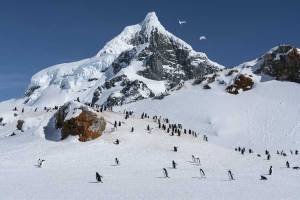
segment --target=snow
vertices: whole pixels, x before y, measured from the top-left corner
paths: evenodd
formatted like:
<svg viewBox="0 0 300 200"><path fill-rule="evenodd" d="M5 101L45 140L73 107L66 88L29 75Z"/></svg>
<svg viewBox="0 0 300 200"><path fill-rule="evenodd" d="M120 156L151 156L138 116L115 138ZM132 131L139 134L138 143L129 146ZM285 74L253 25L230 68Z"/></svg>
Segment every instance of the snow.
<svg viewBox="0 0 300 200"><path fill-rule="evenodd" d="M107 43L98 53L96 56L103 56L107 54L118 55L124 51L126 51L133 48L133 45L130 44L130 40L141 30L141 26L139 25L131 25L133 26L128 26L116 37L112 40Z"/></svg>
<svg viewBox="0 0 300 200"><path fill-rule="evenodd" d="M197 52L190 46L166 30L160 23L155 13L151 11L142 22L136 25L126 27L119 35L105 45L94 57L75 62L55 65L39 72L32 77L29 87L40 86L28 97L0 102L0 115L5 126L0 125L0 199L148 199L242 199L298 199L300 194L299 171L285 168L285 163L288 159L292 166L300 166L300 157L289 153L290 150L300 150L300 125L299 84L271 80L253 73L261 61L257 59L242 64L229 70L208 59L205 53ZM81 102L91 102L94 91L106 81L123 74L131 81L138 80L146 84L148 88L156 94L166 93L165 81L156 81L140 76L137 72L143 69L143 63L134 58L128 66L114 74L111 64L123 52L135 48L138 53L148 46L147 42L136 47L129 42L141 31L148 36L154 28L190 51L190 56L196 57L194 66L205 61L224 70L218 72L214 82L210 83L206 80L199 85L192 85L192 81L182 82L183 86L168 91L169 95L160 100L147 99L113 108L115 112L97 113L105 118L107 126L103 135L97 139L86 143L79 142L77 137L69 137L61 142L60 130L56 130L53 115L57 111L51 108L71 101L66 119L78 116L81 112L82 103L72 101L79 98ZM142 112L169 118L172 123L182 123L185 128L194 130L199 134L197 138L188 135L172 136L159 129L157 124L151 119L139 119ZM225 89L240 73L250 77L254 82L254 87L250 90L234 95L226 93ZM101 99L96 103L103 104L108 96L120 97L122 86L118 82L115 87L101 91ZM255 153L242 156L233 150L237 146L252 148ZM265 175L271 164L275 173L265 181L259 181L260 175ZM123 110L134 110L134 116L124 120ZM103 175L103 183L95 183L95 171ZM16 130L17 120L25 120L23 131ZM191 162L191 155L200 156L201 166ZM270 150L272 156L271 160L265 160L264 149ZM40 169L35 166L39 158L47 160ZM229 181L227 175L229 168L233 173L236 181ZM163 178L162 168L167 168L171 178ZM287 157L276 155L276 150L283 150L288 153ZM112 125L116 121L122 121L122 126L114 130ZM201 178L199 172L200 167L206 172L208 178ZM178 162L178 169L170 169L172 160ZM119 157L121 166L114 166L114 157ZM141 95L147 97L149 91L140 90ZM208 90L203 89L203 84L208 84L212 88ZM208 135L209 143L202 140L204 134ZM180 149L177 153L171 151L175 145ZM112 144L116 139L120 139L120 145ZM171 66L165 65L164 70L172 70ZM230 70L236 70L232 75L227 75ZM151 128L151 134L146 129L148 124ZM44 110L44 106L49 107L48 111ZM257 152L263 157L256 157ZM12 111L15 106L18 110ZM131 127L135 130L132 134Z"/></svg>
<svg viewBox="0 0 300 200"><path fill-rule="evenodd" d="M81 114L82 112L82 108L81 110L82 105L81 103L72 101L73 102L69 102L65 104L67 106L67 110L64 112L68 114L65 117L65 121L69 120L70 119L75 118Z"/></svg>
<svg viewBox="0 0 300 200"><path fill-rule="evenodd" d="M257 65L258 61L258 59L253 59L255 60L248 61L241 64L236 67L238 67L242 68L249 67L253 67Z"/></svg>
<svg viewBox="0 0 300 200"><path fill-rule="evenodd" d="M192 86L186 81L184 88L166 97L162 100L153 100L149 99L126 105L120 108L121 110L124 108L138 112L146 112L152 114L158 114L169 118L173 121L179 122L199 133L205 133L214 136L210 139L217 144L227 147L231 147L238 144L260 149L269 148L273 149L280 148L297 148L300 144L300 135L296 133L300 131L299 121L300 119L300 107L298 103L300 96L297 92L300 88L298 84L286 82L272 81L256 84L252 90L240 93L239 95L232 95L225 92L223 88L218 86L217 83L211 85L212 90L204 90L201 85L197 86Z"/></svg>
<svg viewBox="0 0 300 200"><path fill-rule="evenodd" d="M151 32L155 29L172 41L178 43L180 47L189 50L191 56L199 57L199 59L192 64L196 65L205 62L220 68L224 68L224 67L208 59L205 53L194 51L191 46L169 32L162 26L157 17L155 12L149 12L141 23L134 25L128 26L118 35L110 41L93 57L74 62L55 65L47 68L37 73L32 77L28 88L33 88L38 87L38 89L34 90L28 99L24 99L28 105L43 106L49 106L62 105L66 102L76 99L78 96L83 100L91 102L95 89L103 84L107 80L109 80L116 76L113 71L112 64L118 57L123 52L131 50L135 48L137 52L140 52L150 45L146 42L138 45L132 45L132 40L139 34L149 37ZM153 93L157 95L162 93L166 90L165 86L165 82L150 80L136 74L137 69L143 70L146 67L134 57L128 68L123 70L130 80L139 80L143 82L151 89ZM106 90L106 96L109 96L110 95ZM94 79L98 81L89 81Z"/></svg>
<svg viewBox="0 0 300 200"><path fill-rule="evenodd" d="M107 121L111 122L115 120L124 122L115 132L111 132L112 126L109 122L105 134L94 141L83 143L78 142L76 137L71 137L61 142L52 142L26 131L22 134L11 137L0 138L1 171L0 194L1 199L129 199L199 199L199 197L206 199L240 199L241 195L245 199L297 199L299 195L299 181L300 175L298 171L284 168L286 159L294 166L299 165L299 157L290 155L286 158L274 155L270 161L258 157L254 154L242 156L231 148L225 148L210 142L202 142L201 137L195 138L189 135L176 136L172 137L157 128L157 124L150 119L141 120L138 116L124 120L124 114L106 112L101 114ZM269 180L264 182L259 180L260 175L267 173L269 165L273 165L274 172L273 176L267 176ZM201 167L191 162L191 154L199 157L201 161ZM103 183L95 183L95 175L96 170L103 176ZM228 168L232 171L236 180L228 181L227 172ZM36 119L46 114L42 112L37 113L29 112L24 114L35 116ZM40 169L35 166L39 158L46 160ZM167 168L170 178L163 178L162 168ZM199 167L205 171L207 178L200 178ZM178 164L178 169L170 169L172 159ZM114 165L114 157L119 157L120 163L119 167ZM145 130L148 123L153 129L150 134ZM121 141L119 145L114 145L113 141L117 138ZM178 153L172 151L173 146L178 146ZM134 133L129 132L132 126L136 129Z"/></svg>
<svg viewBox="0 0 300 200"><path fill-rule="evenodd" d="M300 173L296 170L284 168L287 160L294 166L300 166L299 155L290 155L289 150L299 149L300 139L300 108L299 104L300 94L296 92L300 87L297 83L274 81L260 82L261 77L253 74L251 68L234 68L238 71L230 76L225 76L230 69L219 72L215 82L209 84L213 88L209 90L202 89L203 84L192 86L190 81L185 82L181 90L175 90L168 96L161 100L148 99L114 108L115 111L134 110L135 116L125 121L124 114L113 112L100 113L108 123L105 133L99 139L81 144L75 136L60 142L60 131L55 129L53 118L54 110L44 111L42 105L53 101L62 102L69 98L70 93L66 93L64 99L52 92L39 99L40 104L30 105L23 105L24 99L12 100L0 103L0 117L4 117L5 126L0 126L0 177L0 199L197 199L201 198L208 199L248 199L298 199ZM170 119L172 123L182 123L185 128L194 130L200 135L196 138L189 135L171 136L159 129L152 119L140 119L140 112L146 112L151 115L157 114ZM224 89L239 74L251 75L255 85L253 89L236 95L227 94ZM141 65L137 62L120 71L130 78L139 80L135 73ZM233 150L236 145L253 149L255 153L242 156ZM80 113L80 103L73 101L68 112L72 118ZM260 176L267 173L271 164L275 173L264 182L259 180ZM16 131L16 124L19 119L24 120L24 132ZM199 156L201 162L201 167L191 162L191 155ZM103 183L95 183L95 171L103 175ZM122 121L122 126L113 132L113 121ZM232 171L236 180L228 182L227 169ZM263 151L269 149L272 155L271 160L266 160ZM162 168L167 168L171 179L163 178ZM46 160L41 169L35 166L39 158ZM288 153L287 157L279 156L275 153L277 149ZM205 171L207 178L200 178L199 171L200 167ZM170 169L172 160L178 162L178 169ZM120 166L114 166L114 157L120 158ZM203 134L208 135L209 142L202 141ZM152 128L151 134L146 131L147 124ZM173 146L178 146L178 153L172 152ZM117 86L107 93L119 91ZM121 145L112 144L118 138ZM225 85L219 85L217 81L224 81ZM19 111L12 111L16 105ZM257 153L261 154L262 158L256 157ZM79 95L86 95L84 90ZM16 136L9 136L14 131ZM136 131L130 132L132 126ZM51 128L45 130L46 125ZM151 87L151 82L146 84ZM25 111L21 113L23 106Z"/></svg>
<svg viewBox="0 0 300 200"><path fill-rule="evenodd" d="M138 80L144 82L151 91L156 95L158 95L166 91L165 81L157 81L146 78L137 74L137 72L142 70L143 69L141 61L134 61L127 67L122 69L117 75L125 74L129 80L134 81L134 80Z"/></svg>

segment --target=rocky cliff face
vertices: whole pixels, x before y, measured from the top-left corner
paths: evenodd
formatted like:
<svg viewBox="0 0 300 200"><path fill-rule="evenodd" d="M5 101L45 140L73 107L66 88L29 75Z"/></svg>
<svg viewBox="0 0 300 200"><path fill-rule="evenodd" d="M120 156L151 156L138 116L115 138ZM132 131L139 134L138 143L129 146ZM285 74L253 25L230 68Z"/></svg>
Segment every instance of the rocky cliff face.
<svg viewBox="0 0 300 200"><path fill-rule="evenodd" d="M153 30L149 39L149 46L144 49L139 55L138 53L139 60L143 60L146 69L139 71L138 74L140 74L147 78L155 80L167 80L170 88L174 87L176 85L182 80L186 80L205 75L212 73L219 70L219 68L211 63L209 63L207 58L204 54L192 52L189 48L184 46L170 37L159 32L158 29L153 29Z"/></svg>
<svg viewBox="0 0 300 200"><path fill-rule="evenodd" d="M245 67L252 67L254 72L259 75L266 75L272 77L277 80L284 81L288 81L300 83L300 50L293 46L289 45L281 45L271 49L259 58L251 62L245 63L242 65Z"/></svg>
<svg viewBox="0 0 300 200"><path fill-rule="evenodd" d="M297 48L294 47L289 45L282 45L265 54L262 58L262 63L260 67L256 72L257 73L263 73L271 76L276 78L278 80L282 80L295 82L300 83L300 53Z"/></svg>
<svg viewBox="0 0 300 200"><path fill-rule="evenodd" d="M112 62L112 70L115 76L104 83L101 92L108 90L115 90L108 97L104 103L109 106L118 105L135 101L146 98L157 97L169 90L171 90L183 81L203 76L220 70L223 67L211 61L210 61L204 53L195 52L191 47L165 30L160 23L154 13L149 13L140 25L141 27L127 43L134 47L129 50L123 52ZM152 90L151 85L147 79L153 82L157 81L164 82L159 92ZM94 95L94 100L101 98L98 90ZM134 78L131 77L134 70Z"/></svg>

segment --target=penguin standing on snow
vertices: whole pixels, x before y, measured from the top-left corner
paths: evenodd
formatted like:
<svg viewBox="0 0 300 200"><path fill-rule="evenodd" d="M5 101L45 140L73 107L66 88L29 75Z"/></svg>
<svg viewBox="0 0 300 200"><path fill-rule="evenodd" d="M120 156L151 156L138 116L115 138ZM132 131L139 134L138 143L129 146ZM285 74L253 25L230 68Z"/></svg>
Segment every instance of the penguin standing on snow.
<svg viewBox="0 0 300 200"><path fill-rule="evenodd" d="M173 149L175 153L176 152L178 151L178 147L176 146L175 145Z"/></svg>
<svg viewBox="0 0 300 200"><path fill-rule="evenodd" d="M97 171L96 173L96 181L99 182L103 183L102 180L103 176L101 176Z"/></svg>
<svg viewBox="0 0 300 200"><path fill-rule="evenodd" d="M173 159L172 164L173 169L176 169L177 164Z"/></svg>
<svg viewBox="0 0 300 200"><path fill-rule="evenodd" d="M286 161L286 167L289 168L290 168L290 165L288 161Z"/></svg>
<svg viewBox="0 0 300 200"><path fill-rule="evenodd" d="M166 169L167 168L163 168L163 171L165 178L169 178L168 173Z"/></svg>
<svg viewBox="0 0 300 200"><path fill-rule="evenodd" d="M272 175L272 166L270 166L269 171L269 175Z"/></svg>
<svg viewBox="0 0 300 200"><path fill-rule="evenodd" d="M37 167L41 168L43 163L45 160L39 159L38 158L38 162Z"/></svg>
<svg viewBox="0 0 300 200"><path fill-rule="evenodd" d="M228 174L229 180L235 180L233 177L233 175L231 171L232 170L228 170Z"/></svg>
<svg viewBox="0 0 300 200"><path fill-rule="evenodd" d="M114 143L114 144L118 145L119 143L119 139L116 139Z"/></svg>
<svg viewBox="0 0 300 200"><path fill-rule="evenodd" d="M204 171L201 167L200 170L200 174L202 178L206 178L206 176Z"/></svg>
<svg viewBox="0 0 300 200"><path fill-rule="evenodd" d="M201 165L201 162L199 157L197 157L196 160L197 164L200 165Z"/></svg>
<svg viewBox="0 0 300 200"><path fill-rule="evenodd" d="M195 157L196 156L192 155L192 162L195 162Z"/></svg>
<svg viewBox="0 0 300 200"><path fill-rule="evenodd" d="M117 158L115 158L115 164L118 165L119 165L119 159Z"/></svg>

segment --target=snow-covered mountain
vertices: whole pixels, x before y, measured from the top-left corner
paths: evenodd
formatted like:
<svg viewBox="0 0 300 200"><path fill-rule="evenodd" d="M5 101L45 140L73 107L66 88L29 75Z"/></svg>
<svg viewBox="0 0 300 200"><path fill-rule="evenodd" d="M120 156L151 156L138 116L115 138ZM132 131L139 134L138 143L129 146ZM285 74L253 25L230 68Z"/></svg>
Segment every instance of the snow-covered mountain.
<svg viewBox="0 0 300 200"><path fill-rule="evenodd" d="M76 62L60 64L44 69L33 76L24 98L8 100L0 103L0 192L0 199L200 199L245 199L297 199L299 195L300 162L299 158L300 134L300 87L299 83L300 61L300 51L296 47L285 45L276 46L258 58L232 68L226 68L208 59L204 53L194 51L192 47L166 30L159 22L156 15L152 12L139 24L126 27L119 35L109 42L93 57ZM259 179L261 175L265 176L272 164L274 172L264 183ZM103 183L94 184L94 174L97 170L103 177ZM229 168L233 173L235 181L228 181L227 174ZM171 178L167 180L162 174L162 168L166 168ZM40 158L46 160L44 166L36 166L36 161ZM245 147L245 153L233 151L237 147ZM178 164L176 169L171 167L172 160ZM183 126L174 132L174 124ZM191 159L193 155L200 158L200 162ZM122 164L113 163L117 156ZM270 153L271 158L267 159L266 148ZM200 168L205 171L206 175L200 175ZM151 116L141 118L143 112ZM108 106L108 110L103 109L99 105ZM204 135L208 137L208 141L203 140ZM164 124L167 128L163 129L160 123ZM287 160L292 167L287 168ZM174 146L178 147L178 151L174 151Z"/></svg>
<svg viewBox="0 0 300 200"><path fill-rule="evenodd" d="M60 64L44 69L33 76L27 91L25 103L29 105L61 105L67 101L72 100L78 97L87 102L110 105L117 105L151 97L158 96L177 86L180 82L194 78L203 76L219 70L224 67L210 60L204 53L194 51L192 47L166 30L160 23L155 13L150 11L141 23L127 27L117 36L106 44L94 57L76 62Z"/></svg>
<svg viewBox="0 0 300 200"><path fill-rule="evenodd" d="M299 72L299 49L289 45L281 45L273 48L258 58L233 68L226 68L214 62L210 61L204 53L194 51L192 47L166 30L160 23L155 13L151 11L142 22L136 25L126 27L119 35L107 43L94 57L76 62L56 65L45 69L34 75L24 98L0 103L2 109L0 115L2 122L9 125L2 128L6 135L12 134L9 127L15 127L19 120L23 121L25 117L13 110L16 106L19 112L23 106L26 110L33 110L42 108L48 110L74 100L93 105L119 106L118 110L125 108L139 112L146 111L150 113L169 117L182 122L202 133L207 133L216 137L216 142L230 140L222 145L229 146L238 142L259 147L270 146L277 146L281 140L287 139L281 144L294 146L299 144L299 138L298 134L286 134L284 130L289 130L293 133L297 132L299 128L299 107L294 101L300 98L296 92L300 86L296 83L277 81L282 80L298 82ZM29 118L24 125L25 128L32 129L35 134L45 137L43 129L48 123L53 114L45 114L43 118ZM286 111L287 121L282 120L282 115ZM271 131L276 133L271 137L267 136ZM265 140L256 140L252 138L269 138ZM266 111L259 113L255 108ZM283 109L279 112L273 112L279 108ZM31 124L29 119L36 122ZM243 133L249 133L246 137ZM191 121L189 116L193 116ZM247 119L245 124L245 115ZM176 109L172 105L176 105Z"/></svg>
<svg viewBox="0 0 300 200"><path fill-rule="evenodd" d="M262 76L262 81L270 80L272 79L284 81L290 81L300 83L300 49L297 48L291 45L280 45L270 49L270 50L265 53L260 57L251 61L243 63L238 66L243 68L247 67L251 67L253 72L258 75Z"/></svg>

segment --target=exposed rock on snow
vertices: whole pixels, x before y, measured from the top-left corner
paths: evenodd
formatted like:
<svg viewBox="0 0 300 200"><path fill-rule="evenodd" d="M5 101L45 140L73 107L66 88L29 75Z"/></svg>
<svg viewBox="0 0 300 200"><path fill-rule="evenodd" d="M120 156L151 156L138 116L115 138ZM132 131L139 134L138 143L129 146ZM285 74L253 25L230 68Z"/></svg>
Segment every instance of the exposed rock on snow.
<svg viewBox="0 0 300 200"><path fill-rule="evenodd" d="M109 106L117 105L121 105L124 103L126 103L135 102L135 101L155 96L153 92L148 88L146 84L141 81L136 80L134 81L129 81L121 82L125 85L123 89L120 91L114 93L109 96L106 102L106 105Z"/></svg>
<svg viewBox="0 0 300 200"><path fill-rule="evenodd" d="M266 75L275 78L276 80L287 81L295 82L300 83L300 54L297 48L290 45L281 45L271 49L258 59L248 62L241 64L240 66L248 67L252 67L255 73L261 75Z"/></svg>
<svg viewBox="0 0 300 200"><path fill-rule="evenodd" d="M16 127L17 129L18 130L22 131L23 130L24 120L18 120L17 123Z"/></svg>
<svg viewBox="0 0 300 200"><path fill-rule="evenodd" d="M225 91L232 94L239 94L239 91L246 91L252 89L255 85L256 83L260 82L260 77L253 73L251 68L243 67L236 67L234 68L221 70L212 74L207 75L203 77L199 77L195 79L192 83L193 87L198 87L198 85L202 85L203 90L204 89L211 89L220 88Z"/></svg>
<svg viewBox="0 0 300 200"><path fill-rule="evenodd" d="M54 124L55 128L61 130L55 134L60 134L60 139L62 140L66 138L70 135L74 136L77 135L79 136L79 141L83 142L95 139L101 135L105 129L106 123L103 117L99 117L97 114L87 107L78 103L70 102L62 106L55 114L48 124L48 127L45 128L45 132L46 134L53 129ZM52 135L53 140L59 136L54 137L54 139ZM51 135L49 138L47 139L51 139Z"/></svg>
<svg viewBox="0 0 300 200"><path fill-rule="evenodd" d="M211 89L211 87L207 84L206 83L203 87L203 89Z"/></svg>
<svg viewBox="0 0 300 200"><path fill-rule="evenodd" d="M226 89L227 92L233 94L239 94L239 90L246 91L252 89L252 88L254 84L253 80L251 79L252 78L243 74L239 74L235 79L232 85L229 85Z"/></svg>

